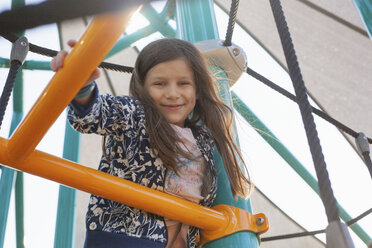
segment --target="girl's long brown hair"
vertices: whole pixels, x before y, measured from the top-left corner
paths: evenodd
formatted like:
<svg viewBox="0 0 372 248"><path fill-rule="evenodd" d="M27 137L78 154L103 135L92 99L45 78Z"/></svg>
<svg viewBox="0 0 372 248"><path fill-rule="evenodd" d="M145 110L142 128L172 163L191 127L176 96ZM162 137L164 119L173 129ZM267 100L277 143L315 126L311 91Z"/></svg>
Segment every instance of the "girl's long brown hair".
<svg viewBox="0 0 372 248"><path fill-rule="evenodd" d="M216 86L209 73L208 67L201 53L191 44L185 41L177 39L160 39L149 44L138 55L130 83L130 95L134 96L143 104L145 112L147 128L151 147L163 161L165 167L172 170L177 171L177 165L179 154L189 158L189 155L178 145L180 141L177 135L173 129L157 108L147 91L144 88L144 84L147 73L151 68L160 63L181 58L186 60L194 74L197 98L195 107L190 118L186 121L186 125L191 128L196 127L198 123L202 123L209 129L223 160L224 166L231 185L231 189L233 196L240 196L246 198L250 192L251 184L247 171L247 177L242 173L239 161L244 163L240 152L231 135L231 129L233 121L233 113L231 109L223 103L217 94Z"/></svg>

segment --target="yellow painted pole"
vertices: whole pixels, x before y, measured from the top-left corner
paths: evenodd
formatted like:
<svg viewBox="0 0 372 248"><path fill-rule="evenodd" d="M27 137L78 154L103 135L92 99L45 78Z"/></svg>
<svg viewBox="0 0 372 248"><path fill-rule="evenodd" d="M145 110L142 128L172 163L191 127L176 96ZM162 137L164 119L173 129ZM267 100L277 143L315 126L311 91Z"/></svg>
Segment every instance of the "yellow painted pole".
<svg viewBox="0 0 372 248"><path fill-rule="evenodd" d="M102 15L94 18L94 19L78 42L74 47L70 54L66 57L63 68L56 73L25 118L15 131L9 141L8 150L10 159L14 161L20 161L26 158L36 147L50 127L74 97L89 77L94 70L100 63L124 31L131 17L139 8L137 7L120 12Z"/></svg>
<svg viewBox="0 0 372 248"><path fill-rule="evenodd" d="M86 167L65 159L53 156L49 154L35 150L31 152L24 161L14 162L6 152L8 143L8 139L0 138L0 163L25 172L49 179L62 184L106 198L168 218L180 221L207 230L215 230L227 227L230 221L229 216L219 211L211 209L147 187L113 176L103 172Z"/></svg>

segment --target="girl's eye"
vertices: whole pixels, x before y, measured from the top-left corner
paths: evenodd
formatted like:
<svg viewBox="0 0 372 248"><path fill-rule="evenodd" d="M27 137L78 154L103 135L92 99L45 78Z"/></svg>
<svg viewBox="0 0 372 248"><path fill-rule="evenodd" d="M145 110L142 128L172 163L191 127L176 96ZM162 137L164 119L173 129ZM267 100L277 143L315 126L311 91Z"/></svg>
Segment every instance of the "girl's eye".
<svg viewBox="0 0 372 248"><path fill-rule="evenodd" d="M162 82L154 82L153 84L156 86L161 86L165 84Z"/></svg>
<svg viewBox="0 0 372 248"><path fill-rule="evenodd" d="M190 83L191 82L183 81L185 82L180 82L181 85L189 85Z"/></svg>

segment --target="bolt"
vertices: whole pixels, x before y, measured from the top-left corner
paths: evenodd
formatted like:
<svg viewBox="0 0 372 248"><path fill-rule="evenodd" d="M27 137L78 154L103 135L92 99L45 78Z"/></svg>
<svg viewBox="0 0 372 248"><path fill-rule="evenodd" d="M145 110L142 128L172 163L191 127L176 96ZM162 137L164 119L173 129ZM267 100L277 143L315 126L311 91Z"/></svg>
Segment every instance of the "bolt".
<svg viewBox="0 0 372 248"><path fill-rule="evenodd" d="M258 226L262 226L265 222L265 219L261 217L259 217L258 219L257 217L256 223Z"/></svg>
<svg viewBox="0 0 372 248"><path fill-rule="evenodd" d="M21 46L26 46L27 45L25 41L22 41L20 42Z"/></svg>
<svg viewBox="0 0 372 248"><path fill-rule="evenodd" d="M238 56L240 54L240 50L238 48L234 48L232 51L235 56Z"/></svg>

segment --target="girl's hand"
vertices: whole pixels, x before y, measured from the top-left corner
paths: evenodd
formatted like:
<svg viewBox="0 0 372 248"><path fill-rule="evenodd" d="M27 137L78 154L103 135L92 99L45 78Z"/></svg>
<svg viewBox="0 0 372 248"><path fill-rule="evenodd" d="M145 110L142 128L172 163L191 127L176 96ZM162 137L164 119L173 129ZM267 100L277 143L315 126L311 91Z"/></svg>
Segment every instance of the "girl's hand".
<svg viewBox="0 0 372 248"><path fill-rule="evenodd" d="M63 63L68 53L68 52L61 50L63 51L58 52L58 54L54 57L53 58L51 62L51 69L55 72L59 69L63 67ZM95 80L100 76L100 71L97 67L92 73L85 84L82 87L82 88L88 85ZM76 41L74 40L69 40L68 43L69 46L72 47L76 44Z"/></svg>

